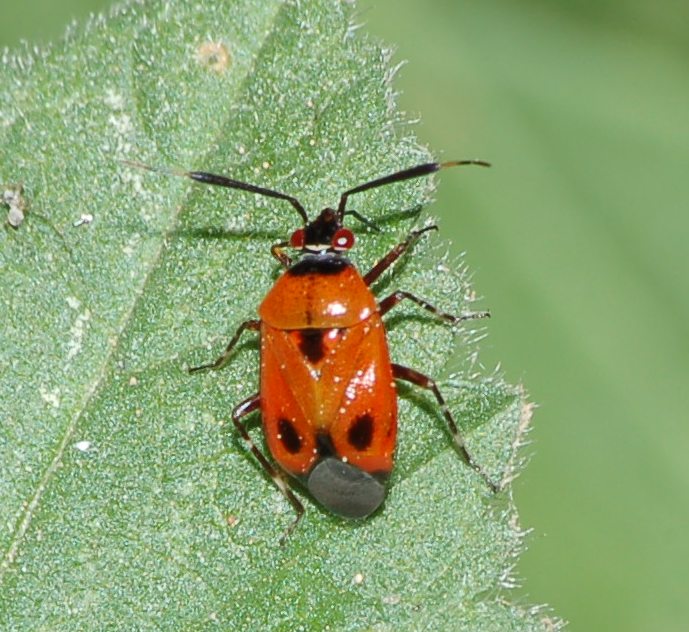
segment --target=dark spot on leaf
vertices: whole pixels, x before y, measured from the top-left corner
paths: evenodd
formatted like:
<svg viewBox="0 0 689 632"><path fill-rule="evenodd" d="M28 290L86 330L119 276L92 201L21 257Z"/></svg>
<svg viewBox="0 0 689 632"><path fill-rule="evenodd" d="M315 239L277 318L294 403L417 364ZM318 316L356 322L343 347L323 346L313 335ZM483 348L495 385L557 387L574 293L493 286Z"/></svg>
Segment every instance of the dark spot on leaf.
<svg viewBox="0 0 689 632"><path fill-rule="evenodd" d="M220 42L206 41L198 47L196 53L198 62L210 70L219 74L223 74L231 65L231 57L226 45Z"/></svg>

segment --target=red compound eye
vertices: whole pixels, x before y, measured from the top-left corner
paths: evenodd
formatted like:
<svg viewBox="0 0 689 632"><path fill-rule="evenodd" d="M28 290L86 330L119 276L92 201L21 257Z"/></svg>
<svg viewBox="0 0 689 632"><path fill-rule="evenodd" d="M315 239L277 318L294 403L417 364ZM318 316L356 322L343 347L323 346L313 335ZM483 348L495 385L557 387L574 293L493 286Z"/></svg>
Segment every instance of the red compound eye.
<svg viewBox="0 0 689 632"><path fill-rule="evenodd" d="M347 250L351 248L354 243L354 235L349 229L345 228L339 228L335 233L332 239L331 245L334 249L341 250Z"/></svg>
<svg viewBox="0 0 689 632"><path fill-rule="evenodd" d="M303 248L305 240L305 233L304 229L298 229L291 235L289 243L291 247L296 248Z"/></svg>

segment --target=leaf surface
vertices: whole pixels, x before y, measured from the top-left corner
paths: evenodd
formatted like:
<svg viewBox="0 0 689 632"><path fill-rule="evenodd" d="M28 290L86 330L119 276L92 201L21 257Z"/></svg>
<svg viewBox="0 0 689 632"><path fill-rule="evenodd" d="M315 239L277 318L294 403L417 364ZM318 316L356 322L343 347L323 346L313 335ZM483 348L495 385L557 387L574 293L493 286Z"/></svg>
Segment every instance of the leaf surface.
<svg viewBox="0 0 689 632"><path fill-rule="evenodd" d="M257 344L247 336L225 371L190 377L184 369L217 356L241 321L251 317L279 271L268 248L300 224L289 204L236 191L209 188L128 167L122 160L217 172L294 195L313 213L356 184L429 159L395 109L386 51L354 30L348 3L244 1L206 3L152 2L125 4L106 19L96 18L49 51L8 53L0 74L0 181L23 185L27 212L23 225L0 232L0 299L3 305L0 396L0 548L0 622L2 629L195 629L217 623L229 629L490 629L541 627L539 612L508 605L502 591L521 538L508 490L495 497L452 448L439 411L427 395L402 387L398 463L383 510L361 523L345 522L322 511L306 496L306 517L283 548L277 542L292 518L291 509L250 456L228 423L233 406L257 390ZM393 360L439 376L456 341L466 346L466 364L442 386L476 458L497 481L511 478L530 411L519 390L475 372L474 333L453 330L405 304L388 320ZM429 200L432 182L427 178L357 195L353 207L382 227L380 234L359 225L355 261L364 271L424 219L418 209ZM402 287L456 314L470 309L470 288L458 262L450 261L432 236L375 286L380 295ZM256 422L253 437L263 445Z"/></svg>

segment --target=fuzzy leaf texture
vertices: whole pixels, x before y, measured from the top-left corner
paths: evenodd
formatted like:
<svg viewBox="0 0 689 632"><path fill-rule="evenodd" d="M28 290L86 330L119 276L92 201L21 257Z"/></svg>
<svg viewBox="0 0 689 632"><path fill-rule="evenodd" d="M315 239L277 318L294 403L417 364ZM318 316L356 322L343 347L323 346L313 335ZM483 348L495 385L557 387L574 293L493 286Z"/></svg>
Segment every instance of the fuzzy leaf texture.
<svg viewBox="0 0 689 632"><path fill-rule="evenodd" d="M0 183L22 194L5 205L23 208L24 221L0 231L0 299L2 307L0 358L0 628L62 630L128 629L415 630L539 629L547 625L540 611L511 604L506 590L521 538L509 489L530 410L519 390L475 371L474 331L453 329L413 306L401 305L389 320L393 360L439 376L457 341L464 346L465 363L442 385L476 459L507 489L495 497L453 449L439 411L428 394L401 387L398 460L384 508L366 521L351 523L327 514L305 495L305 518L283 547L278 542L294 513L233 432L231 407L257 390L257 342L247 336L224 371L189 377L185 368L217 357L240 322L251 317L280 271L268 248L299 226L299 217L287 203L130 168L122 160L217 172L296 195L312 213L336 202L341 191L367 180L429 159L395 109L388 52L355 29L349 2L328 1L221 0L194 3L172 0L129 3L71 33L50 50L6 52L0 72ZM351 205L382 226L379 234L359 224L354 260L364 270L414 227L429 221L419 214L434 184L427 178L353 196ZM471 290L458 262L448 261L438 237L432 234L374 288L380 293L403 287L454 313L470 309ZM255 416L251 432L263 448L259 421Z"/></svg>

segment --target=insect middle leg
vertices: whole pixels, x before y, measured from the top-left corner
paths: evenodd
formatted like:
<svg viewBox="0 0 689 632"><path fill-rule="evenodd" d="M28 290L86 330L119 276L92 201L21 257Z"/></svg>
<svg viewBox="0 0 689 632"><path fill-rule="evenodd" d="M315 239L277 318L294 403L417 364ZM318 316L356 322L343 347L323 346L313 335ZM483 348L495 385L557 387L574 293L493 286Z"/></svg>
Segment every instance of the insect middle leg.
<svg viewBox="0 0 689 632"><path fill-rule="evenodd" d="M393 376L396 379L404 380L422 388L432 391L441 409L446 421L455 444L464 460L482 477L493 492L498 492L500 487L492 481L475 461L467 449L464 440L450 411L437 385L433 379L415 370L405 366L396 364L392 364Z"/></svg>
<svg viewBox="0 0 689 632"><path fill-rule="evenodd" d="M248 445L251 451L264 470L270 477L292 506L297 515L280 539L280 544L283 545L301 519L304 512L303 505L291 490L288 483L282 474L255 445L244 424L240 419L260 408L260 394L255 394L235 407L232 413L232 420L237 430Z"/></svg>
<svg viewBox="0 0 689 632"><path fill-rule="evenodd" d="M224 352L213 362L194 367L188 369L189 373L194 373L199 371L208 369L217 370L223 368L227 363L233 349L236 345L243 332L247 329L258 331L260 328L260 320L247 320L240 324L233 337L228 344Z"/></svg>
<svg viewBox="0 0 689 632"><path fill-rule="evenodd" d="M490 312L486 311L470 312L458 315L454 315L441 311L433 305L423 300L408 292L398 290L384 299L379 304L379 311L382 316L404 299L411 300L421 307L442 319L453 324L466 320L490 317Z"/></svg>
<svg viewBox="0 0 689 632"><path fill-rule="evenodd" d="M436 307L406 291L397 291L380 302L379 306L380 314L384 314L401 301L405 299L411 300L423 308L446 321L455 324L464 320L484 318L489 317L490 313L486 311L476 312L471 312L457 316L440 311ZM432 230L437 230L437 225L430 225L422 229L411 232L406 240L393 247L364 277L365 283L370 286L389 268L415 243L422 234Z"/></svg>

